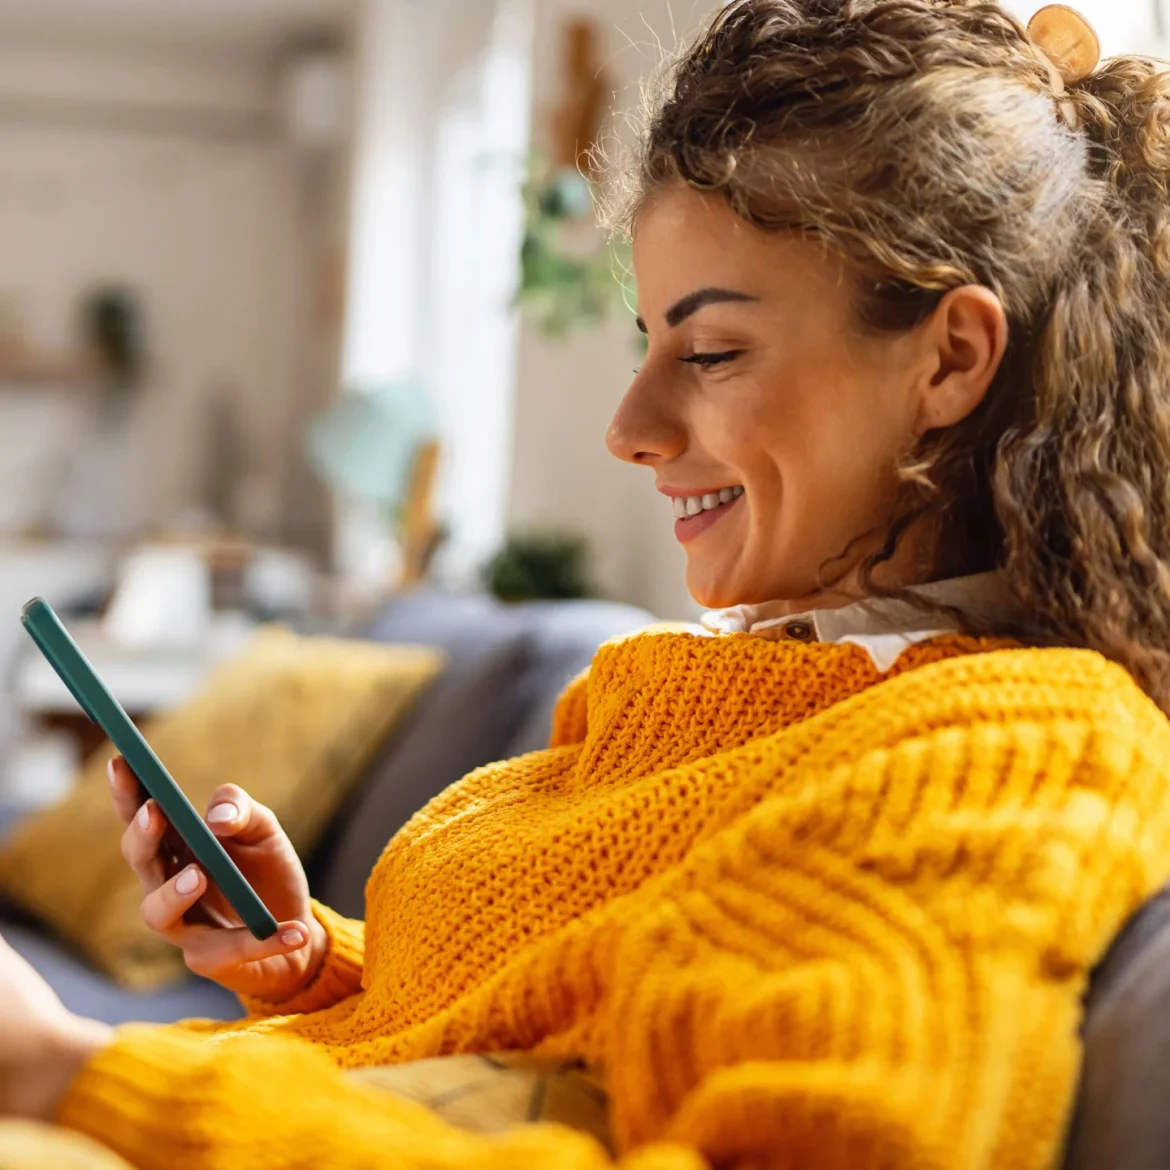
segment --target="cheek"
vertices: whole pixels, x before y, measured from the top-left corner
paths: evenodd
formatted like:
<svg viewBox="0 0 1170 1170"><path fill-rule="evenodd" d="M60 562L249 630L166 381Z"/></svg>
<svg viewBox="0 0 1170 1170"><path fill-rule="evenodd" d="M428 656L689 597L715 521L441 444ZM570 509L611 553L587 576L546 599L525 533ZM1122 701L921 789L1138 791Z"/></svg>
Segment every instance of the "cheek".
<svg viewBox="0 0 1170 1170"><path fill-rule="evenodd" d="M744 477L745 487L753 488L753 503L757 511L768 512L779 503L779 490L804 492L827 464L831 467L833 450L841 444L836 410L824 392L821 378L801 377L795 370L786 376L780 373L764 382L744 387L734 395L732 408L723 412L719 422L720 446Z"/></svg>
<svg viewBox="0 0 1170 1170"><path fill-rule="evenodd" d="M782 475L786 476L801 461L803 444L798 428L788 425L783 412L774 406L769 410L761 410L756 403L739 394L734 399L717 406L710 403L701 418L695 417L694 433L705 454L721 469L716 472L712 466L710 478L740 484L748 490L752 512L770 511L771 503L778 500Z"/></svg>
<svg viewBox="0 0 1170 1170"><path fill-rule="evenodd" d="M887 519L893 503L897 484L896 468L909 438L894 421L855 402L849 409L834 409L827 404L816 426L810 428L802 445L792 447L789 466L781 469L790 500L801 505L806 514L802 519L821 523L833 531L835 540L847 542Z"/></svg>
<svg viewBox="0 0 1170 1170"><path fill-rule="evenodd" d="M885 516L896 481L895 466L911 437L898 414L884 409L878 389L826 364L824 375L787 380L782 392L752 395L726 424L727 442L737 444L739 469L753 497L753 511L761 523L772 528L780 511L783 529L795 538L805 539L818 530L833 541L850 539Z"/></svg>

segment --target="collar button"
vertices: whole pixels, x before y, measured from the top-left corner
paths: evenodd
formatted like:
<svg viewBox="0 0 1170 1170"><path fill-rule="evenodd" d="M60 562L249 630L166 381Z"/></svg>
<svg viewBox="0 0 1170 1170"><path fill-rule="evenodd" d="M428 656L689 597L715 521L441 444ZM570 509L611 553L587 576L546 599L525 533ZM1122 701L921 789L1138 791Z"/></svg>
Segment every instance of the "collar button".
<svg viewBox="0 0 1170 1170"><path fill-rule="evenodd" d="M786 624L784 630L786 637L792 640L804 642L812 641L813 637L813 630L810 623L803 621L794 621Z"/></svg>

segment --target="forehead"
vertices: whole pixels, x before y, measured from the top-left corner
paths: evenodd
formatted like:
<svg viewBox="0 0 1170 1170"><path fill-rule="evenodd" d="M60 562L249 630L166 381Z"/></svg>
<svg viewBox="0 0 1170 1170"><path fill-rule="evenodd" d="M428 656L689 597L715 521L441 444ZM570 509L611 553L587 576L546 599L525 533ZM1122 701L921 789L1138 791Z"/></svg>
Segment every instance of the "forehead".
<svg viewBox="0 0 1170 1170"><path fill-rule="evenodd" d="M643 208L634 226L633 241L635 255L658 257L659 253L668 254L684 246L690 254L712 260L729 250L751 254L766 238L758 229L732 212L723 198L716 194L697 191L681 184L656 192Z"/></svg>
<svg viewBox="0 0 1170 1170"><path fill-rule="evenodd" d="M657 192L639 214L633 233L633 263L641 302L671 301L705 285L744 290L764 300L789 300L795 297L835 292L844 286L844 266L822 243L788 232L765 232L734 213L719 194L697 191L682 185Z"/></svg>

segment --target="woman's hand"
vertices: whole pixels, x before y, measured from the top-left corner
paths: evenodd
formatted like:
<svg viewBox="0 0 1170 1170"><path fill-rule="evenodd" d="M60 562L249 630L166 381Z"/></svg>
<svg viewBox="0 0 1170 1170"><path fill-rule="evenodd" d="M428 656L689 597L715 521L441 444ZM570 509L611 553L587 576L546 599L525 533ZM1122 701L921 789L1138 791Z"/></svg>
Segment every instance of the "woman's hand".
<svg viewBox="0 0 1170 1170"><path fill-rule="evenodd" d="M126 762L119 757L110 764L110 785L116 811L127 827L122 840L122 853L140 879L145 893L141 912L148 927L182 950L189 970L216 981L233 992L277 1004L292 998L310 982L322 963L328 942L323 928L312 913L306 876L294 849L271 810L255 802L237 785L224 785L213 794L205 820L280 925L274 936L262 941L254 938L216 887L195 862L170 875L162 854L163 838L169 824L153 799L139 805L142 790ZM183 917L196 905L205 923L195 924Z"/></svg>
<svg viewBox="0 0 1170 1170"><path fill-rule="evenodd" d="M71 1014L41 976L0 937L0 1115L47 1121L55 1117L61 1097L86 1061L113 1037L109 1026Z"/></svg>

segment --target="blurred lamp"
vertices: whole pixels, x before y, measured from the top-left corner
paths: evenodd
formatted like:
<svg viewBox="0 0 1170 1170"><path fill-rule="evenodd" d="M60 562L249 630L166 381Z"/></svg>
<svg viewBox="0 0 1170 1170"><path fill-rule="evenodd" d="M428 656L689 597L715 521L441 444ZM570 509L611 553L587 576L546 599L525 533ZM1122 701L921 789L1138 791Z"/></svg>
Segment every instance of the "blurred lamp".
<svg viewBox="0 0 1170 1170"><path fill-rule="evenodd" d="M419 579L437 542L438 529L432 517L431 498L439 453L435 412L427 395L416 385L401 383L342 393L309 423L306 436L306 454L315 472L337 495L371 504L384 514L402 546L404 582Z"/></svg>

